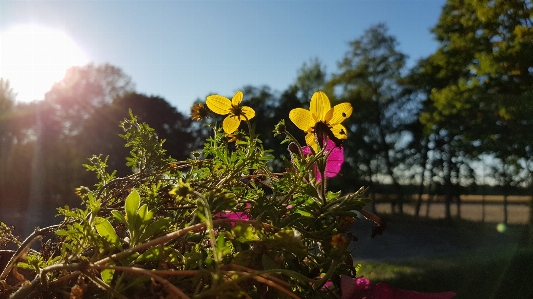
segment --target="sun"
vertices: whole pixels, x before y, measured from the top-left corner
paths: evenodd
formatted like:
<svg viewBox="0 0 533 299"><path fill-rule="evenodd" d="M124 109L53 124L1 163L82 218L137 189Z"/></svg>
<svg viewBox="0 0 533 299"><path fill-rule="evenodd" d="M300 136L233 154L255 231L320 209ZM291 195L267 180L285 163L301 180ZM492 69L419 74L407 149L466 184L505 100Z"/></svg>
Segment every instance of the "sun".
<svg viewBox="0 0 533 299"><path fill-rule="evenodd" d="M12 27L0 33L0 78L8 79L12 88L17 95L16 100L20 102L26 102L43 99L46 92L50 90L53 84L63 78L67 69L72 66L85 64L89 61L84 53L68 35L61 31L33 24L25 24Z"/></svg>

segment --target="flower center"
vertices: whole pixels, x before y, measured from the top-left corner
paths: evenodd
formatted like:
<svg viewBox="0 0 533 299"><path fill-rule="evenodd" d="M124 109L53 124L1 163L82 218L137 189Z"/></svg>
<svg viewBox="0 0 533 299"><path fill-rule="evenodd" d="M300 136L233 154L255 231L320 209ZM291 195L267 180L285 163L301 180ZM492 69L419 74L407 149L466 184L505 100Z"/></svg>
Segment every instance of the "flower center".
<svg viewBox="0 0 533 299"><path fill-rule="evenodd" d="M232 106L230 110L233 115L238 116L242 116L244 115L242 111L242 107L237 106L233 105Z"/></svg>
<svg viewBox="0 0 533 299"><path fill-rule="evenodd" d="M328 138L334 142L337 147L340 147L342 143L342 140L341 140L335 136L331 129L330 125L323 121L318 121L313 128L313 132L315 135L317 142L320 146L323 149L325 145L327 140L326 138ZM345 132L341 132L341 134L345 134Z"/></svg>

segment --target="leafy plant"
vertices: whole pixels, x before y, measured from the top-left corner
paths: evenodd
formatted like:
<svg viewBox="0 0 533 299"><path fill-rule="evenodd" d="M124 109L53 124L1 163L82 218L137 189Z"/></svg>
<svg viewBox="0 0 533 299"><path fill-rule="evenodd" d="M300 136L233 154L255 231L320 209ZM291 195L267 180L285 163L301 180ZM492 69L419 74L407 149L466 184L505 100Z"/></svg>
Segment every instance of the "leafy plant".
<svg viewBox="0 0 533 299"><path fill-rule="evenodd" d="M0 245L14 243L18 248L1 273L0 298L58 298L66 295L75 298L311 298L329 297L331 292L340 293L340 275L356 276L356 270L351 257L350 243L355 239L349 228L361 214L382 225L380 219L362 209L368 201L362 197L364 188L353 194L344 194L327 190L327 179L339 171L332 163L342 163L342 141L348 137L340 122L351 115L351 106L347 102L333 107L323 92L313 94L310 110L301 109L291 113L291 119L307 133L305 149L287 130L283 119L275 128L274 133L285 135L292 156L284 173L273 173L268 166L273 157L264 149L251 121L255 114L251 107L239 106L243 95L239 91L232 100L217 95L208 97L207 105L194 106L192 116L197 120L211 115L208 109L226 116L222 128L212 124L213 134L207 139L202 151L196 152L187 161L177 161L167 155L155 131L132 116L121 123L127 147L131 149L127 163L135 172L127 177L116 177L116 173L107 171L107 160L94 155L85 167L96 174L99 181L94 187L80 187L77 192L83 202L80 208L59 207L59 213L64 219L56 226L37 230L22 244L11 237L10 231L2 225ZM38 238L44 238L40 251L30 250L30 244ZM29 280L16 274L19 268L35 278ZM246 122L248 131L238 130L241 122ZM378 225L373 234L380 234L383 227Z"/></svg>

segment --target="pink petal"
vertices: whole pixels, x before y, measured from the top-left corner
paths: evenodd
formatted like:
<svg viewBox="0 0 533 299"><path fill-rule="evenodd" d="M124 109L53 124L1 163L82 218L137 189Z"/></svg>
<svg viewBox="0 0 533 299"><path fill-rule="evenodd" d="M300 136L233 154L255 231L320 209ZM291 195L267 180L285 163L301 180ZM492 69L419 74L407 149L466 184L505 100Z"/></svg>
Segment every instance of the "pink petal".
<svg viewBox="0 0 533 299"><path fill-rule="evenodd" d="M217 217L228 219L236 219L249 220L249 218L247 214L243 212L234 212L230 210L226 210L226 211L215 214L216 218ZM231 222L231 226L235 226L235 222Z"/></svg>
<svg viewBox="0 0 533 299"><path fill-rule="evenodd" d="M375 285L371 284L369 280L364 278L353 278L343 275L341 277L341 289L342 295L341 299L362 299L366 298L387 299L450 299L455 298L456 292L428 293L424 293L408 290L392 288L386 283L379 283Z"/></svg>
<svg viewBox="0 0 533 299"><path fill-rule="evenodd" d="M313 153L312 149L308 146L303 146L302 148L302 152L304 156L309 156L313 154Z"/></svg>
<svg viewBox="0 0 533 299"><path fill-rule="evenodd" d="M341 279L341 289L342 295L341 299L360 299L367 298L371 293L373 287L369 280L363 277L359 278L353 278L342 274Z"/></svg>
<svg viewBox="0 0 533 299"><path fill-rule="evenodd" d="M344 147L336 147L333 141L329 140L326 149L330 151L326 164L325 174L328 178L336 176L340 172L342 165L344 161Z"/></svg>
<svg viewBox="0 0 533 299"><path fill-rule="evenodd" d="M326 178L335 177L340 172L342 165L344 161L344 147L337 147L335 143L331 140L327 139L326 151L329 153L326 164L325 173ZM308 146L302 147L302 152L304 156L308 156L313 154L312 149ZM314 170L316 174L316 178L318 182L322 180L321 174L315 164Z"/></svg>

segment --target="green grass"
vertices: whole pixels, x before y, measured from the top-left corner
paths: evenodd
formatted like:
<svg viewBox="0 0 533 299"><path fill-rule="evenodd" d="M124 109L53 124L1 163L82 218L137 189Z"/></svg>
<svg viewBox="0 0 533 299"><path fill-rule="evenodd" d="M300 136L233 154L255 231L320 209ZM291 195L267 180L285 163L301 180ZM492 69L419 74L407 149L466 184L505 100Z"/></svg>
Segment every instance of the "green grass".
<svg viewBox="0 0 533 299"><path fill-rule="evenodd" d="M491 248L476 249L451 256L436 258L418 258L396 263L387 263L366 261L361 264L358 274L370 279L374 283L382 281L388 282L392 287L407 289L423 292L436 292L453 291L457 293L456 299L481 299L498 298L533 299L533 248L521 248L515 245L495 245Z"/></svg>

